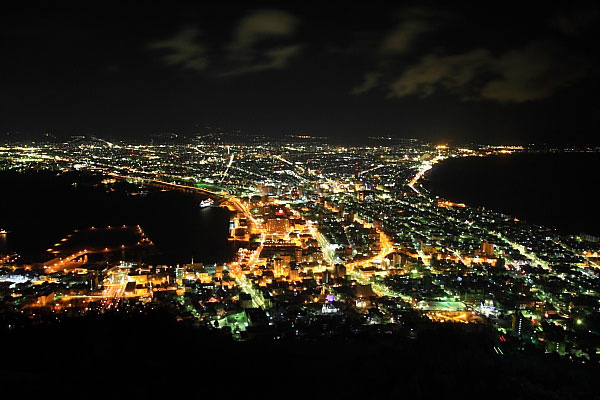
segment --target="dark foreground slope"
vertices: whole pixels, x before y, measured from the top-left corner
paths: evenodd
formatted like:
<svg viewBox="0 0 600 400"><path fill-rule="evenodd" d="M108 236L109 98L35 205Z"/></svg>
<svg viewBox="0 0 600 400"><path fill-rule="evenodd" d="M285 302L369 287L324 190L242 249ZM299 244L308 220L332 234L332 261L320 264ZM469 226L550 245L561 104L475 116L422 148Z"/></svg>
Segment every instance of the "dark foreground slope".
<svg viewBox="0 0 600 400"><path fill-rule="evenodd" d="M64 321L59 324L27 328L2 334L3 360L0 370L0 385L18 395L51 395L120 398L164 397L279 398L302 396L313 398L450 398L544 398L555 399L598 398L597 368L548 355L506 351L505 356L493 352L491 336L485 332L469 333L458 327L442 326L422 332L414 339L392 335L356 337L350 339L233 342L218 332L201 330L176 321L169 315L158 312L148 316L92 316Z"/></svg>

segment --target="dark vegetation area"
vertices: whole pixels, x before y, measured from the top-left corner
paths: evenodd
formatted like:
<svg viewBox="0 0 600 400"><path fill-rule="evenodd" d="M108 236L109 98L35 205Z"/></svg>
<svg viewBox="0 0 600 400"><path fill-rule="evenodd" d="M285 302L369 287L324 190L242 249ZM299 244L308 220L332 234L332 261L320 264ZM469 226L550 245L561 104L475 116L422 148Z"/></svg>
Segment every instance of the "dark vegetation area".
<svg viewBox="0 0 600 400"><path fill-rule="evenodd" d="M345 338L235 342L218 331L208 331L177 320L169 313L158 310L144 316L108 314L69 319L60 323L13 330L2 334L3 354L0 383L22 395L37 395L133 397L162 396L273 398L295 397L328 398L467 398L556 399L599 398L597 388L598 367L573 363L564 358L532 352L506 351L504 355L494 354L492 335L485 330L470 333L461 325L434 325L418 334L416 339L398 335L368 335Z"/></svg>

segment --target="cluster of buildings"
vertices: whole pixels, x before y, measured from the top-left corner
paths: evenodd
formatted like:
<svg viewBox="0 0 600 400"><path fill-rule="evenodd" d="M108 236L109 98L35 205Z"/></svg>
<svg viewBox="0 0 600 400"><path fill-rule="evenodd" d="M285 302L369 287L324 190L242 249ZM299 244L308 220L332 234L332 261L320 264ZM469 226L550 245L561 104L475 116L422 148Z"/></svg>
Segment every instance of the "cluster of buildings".
<svg viewBox="0 0 600 400"><path fill-rule="evenodd" d="M115 179L126 179L143 184L160 184L175 190L196 191L211 196L231 211L230 238L238 247L234 258L217 264L153 265L118 258L98 263L98 253L82 254L70 260L71 267L48 270L39 265L22 265L14 255L0 254L0 298L4 299L0 316L6 327L85 313L165 307L175 312L177 318L213 329L221 329L241 340L254 337L283 338L402 332L409 335L429 324L452 323L497 331L497 354L509 348L535 348L580 360L597 362L600 355L600 257L599 238L589 235L567 235L493 211L439 199L421 186L421 179L434 164L448 158L526 151L517 147L474 146L454 149L410 140L374 146L338 147L300 136L296 140L238 144L198 139L184 143L136 145L83 138L64 144L41 143L0 146L0 168L22 170L36 168L87 170ZM150 237L135 246L151 245Z"/></svg>

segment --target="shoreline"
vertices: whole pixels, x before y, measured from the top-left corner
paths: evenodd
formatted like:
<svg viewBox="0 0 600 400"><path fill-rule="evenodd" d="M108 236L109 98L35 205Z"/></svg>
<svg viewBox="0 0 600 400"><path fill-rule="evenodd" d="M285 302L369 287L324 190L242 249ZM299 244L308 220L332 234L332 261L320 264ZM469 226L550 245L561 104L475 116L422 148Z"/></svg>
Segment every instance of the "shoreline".
<svg viewBox="0 0 600 400"><path fill-rule="evenodd" d="M421 185L431 196L476 208L480 207L524 221L530 224L540 225L555 230L565 235L576 235L581 234L600 235L599 221L593 219L593 202L586 197L574 195L585 180L593 183L594 175L593 168L582 168L586 164L592 164L589 159L573 162L572 158L582 155L600 159L600 153L594 152L520 152L509 154L499 154L448 158L436 164L436 168L431 168L420 181ZM555 161L557 157L564 158L560 164ZM568 186L562 185L567 179L571 179ZM561 182L560 188L557 188L556 182ZM524 166L531 167L526 169L519 169ZM577 170L578 174L573 174L573 169ZM582 208L583 198L586 202Z"/></svg>

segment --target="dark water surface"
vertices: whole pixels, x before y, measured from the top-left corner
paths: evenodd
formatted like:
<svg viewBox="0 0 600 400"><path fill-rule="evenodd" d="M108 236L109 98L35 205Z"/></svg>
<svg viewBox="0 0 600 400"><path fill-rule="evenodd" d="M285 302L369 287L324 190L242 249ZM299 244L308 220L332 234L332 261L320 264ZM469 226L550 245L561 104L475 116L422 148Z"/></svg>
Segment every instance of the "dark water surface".
<svg viewBox="0 0 600 400"><path fill-rule="evenodd" d="M510 215L534 223L558 229L564 234L576 234L584 232L589 234L600 235L600 220L598 211L600 158L600 153L549 153L547 154L518 154L484 157L472 157L448 160L434 167L427 175L424 185L432 194L457 202L462 202L472 206L480 206Z"/></svg>
<svg viewBox="0 0 600 400"><path fill-rule="evenodd" d="M223 262L231 257L232 247L227 240L229 212L222 208L201 208L197 205L203 197L195 194L144 188L147 194L132 194L140 191L140 187L122 182L106 186L100 182L102 177L79 173L58 174L55 172L42 171L24 173L0 172L0 227L11 232L0 239L0 245L6 250L16 251L26 258L38 260L45 250L75 229L88 229L91 225L100 228L108 226L140 225L147 236L154 242L157 252L151 261L163 263L188 263L193 256L195 262Z"/></svg>

